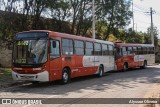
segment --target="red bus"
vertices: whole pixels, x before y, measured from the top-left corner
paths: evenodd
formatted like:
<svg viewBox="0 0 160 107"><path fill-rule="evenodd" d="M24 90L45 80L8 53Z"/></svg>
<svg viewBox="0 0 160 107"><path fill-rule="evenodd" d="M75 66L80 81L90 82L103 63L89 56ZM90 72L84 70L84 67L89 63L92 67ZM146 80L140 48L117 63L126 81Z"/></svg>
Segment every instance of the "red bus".
<svg viewBox="0 0 160 107"><path fill-rule="evenodd" d="M150 44L137 44L121 43L115 43L116 51L116 59L115 61L117 66L117 70L122 70L126 71L129 68L134 68L138 67L145 68L148 66L146 65L151 65L155 63L155 62L154 45Z"/></svg>
<svg viewBox="0 0 160 107"><path fill-rule="evenodd" d="M114 43L107 41L98 40L94 39L77 36L61 33L44 30L35 30L37 31L33 31L21 32L16 35L15 40L13 52L12 70L12 76L14 80L19 81L17 80L32 81L32 82L39 81L47 81L62 80L62 83L67 83L70 79L75 77L96 74L100 76L100 77L103 76L103 73L111 70L115 70L115 64L114 47Z"/></svg>

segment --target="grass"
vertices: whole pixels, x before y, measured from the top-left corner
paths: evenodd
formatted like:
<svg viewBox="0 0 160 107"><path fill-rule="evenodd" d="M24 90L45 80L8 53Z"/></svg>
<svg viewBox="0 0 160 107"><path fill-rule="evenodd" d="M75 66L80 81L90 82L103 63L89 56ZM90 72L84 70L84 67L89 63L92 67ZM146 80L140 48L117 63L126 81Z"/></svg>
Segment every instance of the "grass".
<svg viewBox="0 0 160 107"><path fill-rule="evenodd" d="M3 85L11 83L13 80L12 81L11 69L9 68L0 68L0 86L4 86Z"/></svg>
<svg viewBox="0 0 160 107"><path fill-rule="evenodd" d="M21 84L23 84L23 82L17 82L13 81L11 71L12 71L11 68L1 68L0 66L0 90L2 88L3 89L8 87L15 86Z"/></svg>

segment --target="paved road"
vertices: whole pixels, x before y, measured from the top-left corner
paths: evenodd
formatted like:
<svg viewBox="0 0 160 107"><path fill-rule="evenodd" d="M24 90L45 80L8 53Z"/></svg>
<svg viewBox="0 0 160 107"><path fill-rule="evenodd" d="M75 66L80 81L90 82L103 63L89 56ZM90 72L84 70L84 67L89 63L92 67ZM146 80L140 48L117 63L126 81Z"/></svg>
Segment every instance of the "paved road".
<svg viewBox="0 0 160 107"><path fill-rule="evenodd" d="M153 96L153 92L159 93L160 95L160 89L159 85L160 81L160 65L155 65L157 66L151 66L146 69L136 69L125 72L112 72L106 73L105 77L99 78L94 77L96 76L91 76L83 77L72 79L72 82L66 85L60 85L59 82L41 83L37 85L33 85L29 83L24 84L19 86L10 87L5 89L0 90L0 98L141 98ZM121 105L117 104L106 104L108 105L102 104L54 104L54 106L54 107L80 107L84 106L91 107L102 107L100 106L107 107L138 107L141 105L129 104L125 104ZM19 107L33 107L38 106L36 105L13 105L12 106ZM53 105L37 105L39 106L49 106L53 106ZM1 106L10 106L12 105L4 105L0 105Z"/></svg>

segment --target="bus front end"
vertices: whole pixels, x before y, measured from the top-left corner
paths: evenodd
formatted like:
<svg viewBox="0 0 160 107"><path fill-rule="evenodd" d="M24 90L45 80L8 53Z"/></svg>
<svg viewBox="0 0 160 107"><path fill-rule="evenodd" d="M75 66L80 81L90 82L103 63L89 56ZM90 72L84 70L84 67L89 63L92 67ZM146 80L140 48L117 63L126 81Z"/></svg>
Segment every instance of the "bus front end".
<svg viewBox="0 0 160 107"><path fill-rule="evenodd" d="M49 81L48 62L47 64L48 52L48 48L47 50L48 42L48 33L46 32L23 32L18 34L17 34L15 39L12 57L12 74L13 80L18 81L41 81L46 82L44 81Z"/></svg>

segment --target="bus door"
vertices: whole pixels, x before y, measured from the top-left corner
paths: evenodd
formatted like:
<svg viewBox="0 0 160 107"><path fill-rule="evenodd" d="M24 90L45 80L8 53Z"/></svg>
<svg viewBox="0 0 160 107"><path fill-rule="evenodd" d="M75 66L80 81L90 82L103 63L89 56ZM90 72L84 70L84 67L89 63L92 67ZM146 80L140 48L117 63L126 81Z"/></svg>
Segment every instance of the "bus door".
<svg viewBox="0 0 160 107"><path fill-rule="evenodd" d="M108 45L109 53L109 67L110 69L108 70L114 70L115 68L115 62L114 49L113 45Z"/></svg>
<svg viewBox="0 0 160 107"><path fill-rule="evenodd" d="M123 59L122 48L120 47L116 47L115 55L115 59L116 63L115 61L117 67L115 68L118 70L120 70L122 68L121 64L123 63L122 60L123 62L122 57Z"/></svg>
<svg viewBox="0 0 160 107"><path fill-rule="evenodd" d="M62 61L60 55L60 42L59 41L54 39L50 39L50 79L53 80L60 79L61 78L60 74L62 65Z"/></svg>
<svg viewBox="0 0 160 107"><path fill-rule="evenodd" d="M134 59L134 67L137 67L139 64L139 56L138 47L133 47L133 51Z"/></svg>
<svg viewBox="0 0 160 107"><path fill-rule="evenodd" d="M138 47L138 62L137 66L141 66L142 65L145 58L144 59L143 51L142 47Z"/></svg>
<svg viewBox="0 0 160 107"><path fill-rule="evenodd" d="M128 56L128 61L129 67L135 67L135 63L134 60L135 55L133 51L133 48L132 47L128 47L127 51L128 53L127 52Z"/></svg>

